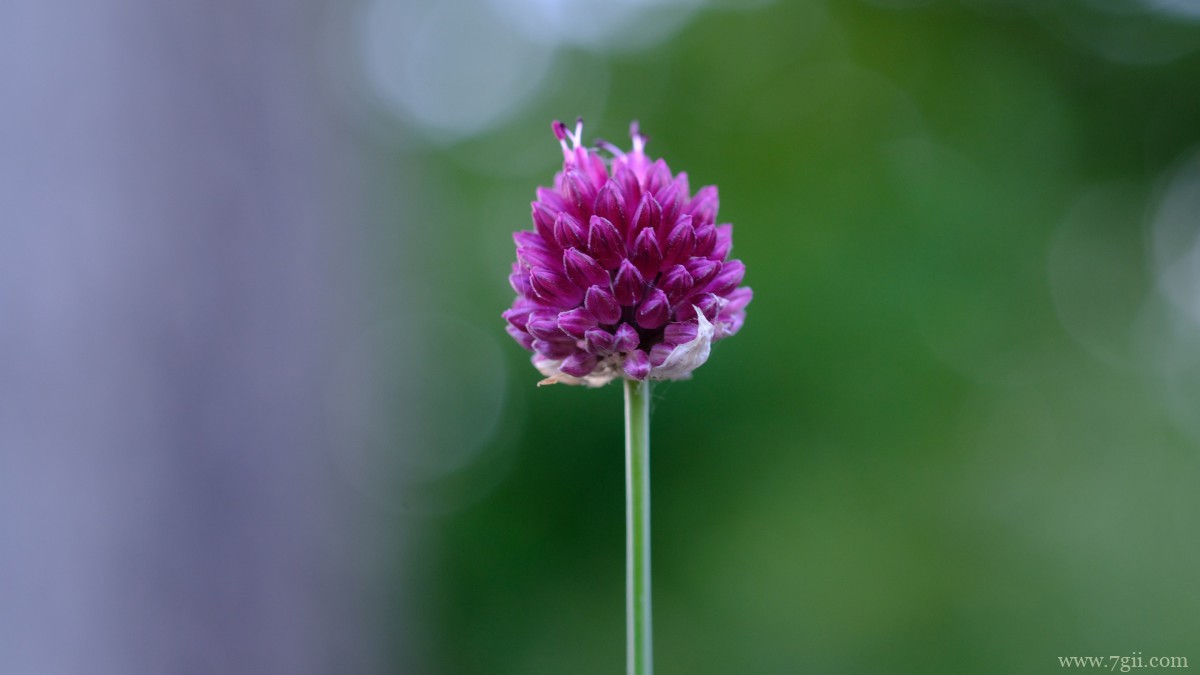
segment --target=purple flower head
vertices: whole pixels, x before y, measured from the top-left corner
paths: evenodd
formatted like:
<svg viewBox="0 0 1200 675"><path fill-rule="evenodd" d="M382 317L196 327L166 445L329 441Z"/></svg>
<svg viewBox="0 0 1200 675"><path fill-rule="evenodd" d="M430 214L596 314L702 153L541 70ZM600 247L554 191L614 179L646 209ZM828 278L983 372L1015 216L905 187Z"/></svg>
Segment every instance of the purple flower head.
<svg viewBox="0 0 1200 675"><path fill-rule="evenodd" d="M732 247L732 225L715 223L718 206L717 187L708 185L691 194L686 173L672 174L663 159L652 160L643 152L647 139L631 124L632 150L627 153L604 141L596 142L610 157L582 146L582 120L578 120L573 131L557 120L552 127L564 154L563 170L555 175L553 188L539 188L532 206L532 229L514 233L518 257L508 280L518 295L505 315L508 333L524 348L533 352L532 362L548 382L599 386L617 378L664 380L685 379L709 357L711 343L734 334L742 327L752 292L741 284L745 269L741 261L728 258Z"/></svg>

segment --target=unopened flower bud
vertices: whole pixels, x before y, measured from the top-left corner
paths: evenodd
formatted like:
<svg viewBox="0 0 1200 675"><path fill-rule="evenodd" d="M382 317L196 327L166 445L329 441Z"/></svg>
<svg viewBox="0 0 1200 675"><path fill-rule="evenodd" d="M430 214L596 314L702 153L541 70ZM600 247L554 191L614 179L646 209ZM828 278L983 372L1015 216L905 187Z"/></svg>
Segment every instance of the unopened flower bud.
<svg viewBox="0 0 1200 675"><path fill-rule="evenodd" d="M620 305L625 306L633 306L641 300L644 294L645 281L638 269L628 260L623 260L618 268L613 281L613 289L614 295Z"/></svg>

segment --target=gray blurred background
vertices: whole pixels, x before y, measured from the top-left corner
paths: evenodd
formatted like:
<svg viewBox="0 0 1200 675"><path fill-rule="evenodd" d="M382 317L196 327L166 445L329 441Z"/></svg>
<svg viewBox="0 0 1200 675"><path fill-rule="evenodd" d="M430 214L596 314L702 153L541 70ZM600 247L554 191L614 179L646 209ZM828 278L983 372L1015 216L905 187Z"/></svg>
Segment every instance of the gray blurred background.
<svg viewBox="0 0 1200 675"><path fill-rule="evenodd" d="M697 186L716 182L755 296L743 333L719 346L694 380L656 389L652 455L657 669L665 673L1059 673L1058 655L1200 656L1200 5L1190 0L526 0L152 3L144 0L49 3L14 0L0 10L0 674L234 673L581 674L619 672L623 661L623 517L620 389L534 388L539 376L503 330L512 230L526 228L535 186L549 184L560 157L549 121L585 116L585 136L619 141L635 117L659 154Z"/></svg>

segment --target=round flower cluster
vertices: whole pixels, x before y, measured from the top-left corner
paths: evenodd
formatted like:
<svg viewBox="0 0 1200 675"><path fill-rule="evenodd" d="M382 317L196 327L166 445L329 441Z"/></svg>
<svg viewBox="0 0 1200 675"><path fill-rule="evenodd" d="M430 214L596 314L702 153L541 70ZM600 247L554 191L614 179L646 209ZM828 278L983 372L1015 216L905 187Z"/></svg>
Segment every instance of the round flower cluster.
<svg viewBox="0 0 1200 675"><path fill-rule="evenodd" d="M600 140L596 144L612 156L608 162L594 149L581 147L582 120L570 131L558 120L552 126L564 153L563 170L555 175L554 188L538 188L532 207L533 230L514 233L517 257L509 280L518 297L504 314L509 334L533 355L533 363L549 382L599 386L621 376L636 380L684 379L707 360L712 342L735 334L742 325L752 289L741 285L745 265L728 257L732 246L732 225L714 223L719 205L716 186L706 186L691 195L686 172L673 175L662 158L651 162L643 150L647 139L631 124L632 150L628 153Z"/></svg>

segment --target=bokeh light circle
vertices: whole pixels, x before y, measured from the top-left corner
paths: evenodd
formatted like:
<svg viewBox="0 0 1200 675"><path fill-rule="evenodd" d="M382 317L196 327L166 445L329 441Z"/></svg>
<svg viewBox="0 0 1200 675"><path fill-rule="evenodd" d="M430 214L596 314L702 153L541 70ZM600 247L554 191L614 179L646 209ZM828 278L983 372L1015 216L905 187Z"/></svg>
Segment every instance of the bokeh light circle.
<svg viewBox="0 0 1200 675"><path fill-rule="evenodd" d="M502 122L537 91L551 63L552 47L528 41L514 31L505 29L501 20L483 0L423 5L395 0L370 0L362 6L356 28L361 64L370 92L389 111L425 130L427 136L435 140L451 141L485 131Z"/></svg>

